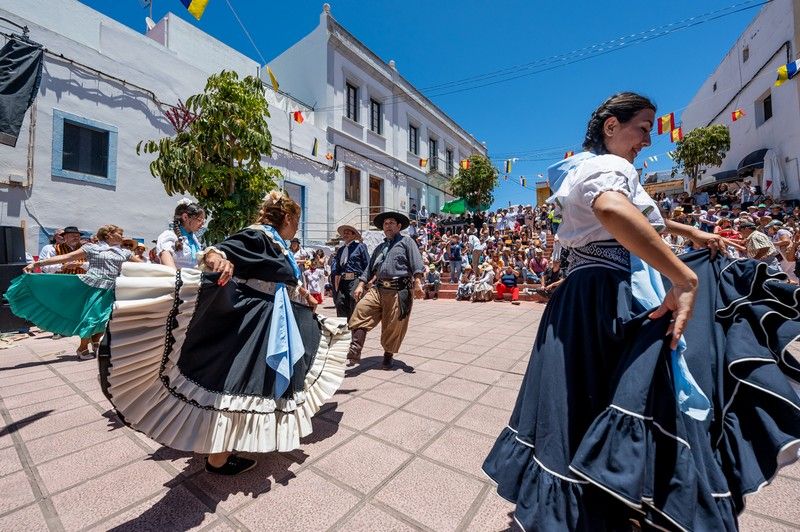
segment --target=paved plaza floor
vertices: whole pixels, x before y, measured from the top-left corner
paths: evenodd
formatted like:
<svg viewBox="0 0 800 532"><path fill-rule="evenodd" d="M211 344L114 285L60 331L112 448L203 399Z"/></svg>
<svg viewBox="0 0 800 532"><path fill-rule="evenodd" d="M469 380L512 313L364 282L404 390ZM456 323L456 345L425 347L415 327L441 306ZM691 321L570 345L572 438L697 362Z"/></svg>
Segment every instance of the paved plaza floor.
<svg viewBox="0 0 800 532"><path fill-rule="evenodd" d="M0 352L0 531L146 530L375 531L448 530L495 531L512 529L511 505L499 498L480 467L496 436L506 424L522 378L543 306L535 303L469 303L441 300L416 302L410 329L394 372L375 370L380 355L379 330L369 334L364 365L350 371L339 392L314 419L314 433L293 453L259 455L258 467L233 479L205 474L201 457L165 448L120 423L98 386L96 361L79 361L74 357L75 339L54 340L45 334L18 342ZM741 529L763 531L800 530L800 465L784 469L771 485L749 499Z"/></svg>

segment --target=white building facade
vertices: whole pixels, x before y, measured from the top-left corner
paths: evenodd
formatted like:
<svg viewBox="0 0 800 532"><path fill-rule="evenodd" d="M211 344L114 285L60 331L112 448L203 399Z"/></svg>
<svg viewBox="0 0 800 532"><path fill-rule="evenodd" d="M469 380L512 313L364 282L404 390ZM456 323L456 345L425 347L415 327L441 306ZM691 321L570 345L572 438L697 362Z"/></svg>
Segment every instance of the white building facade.
<svg viewBox="0 0 800 532"><path fill-rule="evenodd" d="M0 225L25 226L27 251L34 256L55 228L74 225L89 233L110 222L125 228L127 235L148 243L168 227L178 197L168 197L148 168L152 156L135 154L137 142L175 134L163 112L179 101L202 91L208 76L224 69L265 78L260 65L170 13L144 36L74 0L6 0L0 7L0 15L30 29L29 38L47 48L42 78L34 105L28 110L16 147L0 145ZM273 69L280 80L280 92L275 93L266 82L274 153L263 164L279 168L284 178L280 184L304 206L302 236L306 242L324 242L334 235L338 223L366 223L369 205L408 210L412 201L433 210L445 202L444 174L427 172L405 151L406 133L397 125L412 122L419 126L419 158L428 157L428 138L438 140L440 173L448 148L453 150L453 164L473 153L486 153L484 148L363 46L356 47L363 58L344 59L351 51L332 52L338 34L358 43L324 11L319 28L276 60ZM368 128L368 96L388 98L402 89L413 98L385 104L380 131ZM341 119L346 76L360 87L358 120ZM282 58L310 39L323 48L322 57L295 57L294 69L280 67ZM11 33L19 30L0 21L0 32ZM367 58L384 76L377 76L364 64ZM303 114L302 124L293 119L295 110ZM67 157L78 147L79 161Z"/></svg>
<svg viewBox="0 0 800 532"><path fill-rule="evenodd" d="M451 197L446 194L447 182L458 170L459 162L474 154L486 155L486 147L476 140L400 75L394 61L384 62L332 18L329 5L324 4L318 27L268 64L280 81L280 87L304 102L312 102L315 126L324 130L329 152L334 155L334 174L327 187L327 223L331 226L340 220L365 226L368 217L383 209L391 209L406 212L415 204L418 209L425 205L429 212L437 212ZM266 70L261 77L268 80Z"/></svg>
<svg viewBox="0 0 800 532"><path fill-rule="evenodd" d="M684 132L712 124L723 124L729 127L731 138L731 148L720 167L706 169L706 175L737 172L740 177L753 176L752 183L763 186L763 159L767 149L775 154L782 174L782 185L766 193L779 199L800 199L800 77L775 88L776 71L779 67L800 57L800 3L795 0L774 0L765 5L737 40L716 69L700 88L682 114L681 119ZM732 113L738 109L744 110L744 116L733 122Z"/></svg>

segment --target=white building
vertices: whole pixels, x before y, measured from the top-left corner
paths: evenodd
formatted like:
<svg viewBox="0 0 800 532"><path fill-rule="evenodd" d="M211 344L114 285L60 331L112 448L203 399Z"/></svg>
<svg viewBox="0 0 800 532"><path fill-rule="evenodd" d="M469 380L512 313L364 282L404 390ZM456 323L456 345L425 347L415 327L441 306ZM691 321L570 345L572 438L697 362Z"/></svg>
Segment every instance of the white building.
<svg viewBox="0 0 800 532"><path fill-rule="evenodd" d="M425 204L430 212L437 212L448 198L445 191L447 179L456 173L460 161L475 153L486 155L486 148L402 77L394 61L384 62L330 16L330 5L324 4L318 27L268 64L280 81L280 87L303 101L313 102L315 125L324 131L337 163L335 178L329 181L327 189L327 220L328 224L380 211L383 207L407 212L414 203L419 208ZM268 80L266 70L261 77Z"/></svg>
<svg viewBox="0 0 800 532"><path fill-rule="evenodd" d="M699 127L715 124L728 125L731 136L731 148L720 168L709 168L705 173L720 175L724 178L737 171L740 177L754 176L754 184L762 184L763 162L766 151L771 150L775 153L783 174L785 187L775 192L783 199L799 199L800 193L800 77L792 80L779 87L775 87L776 71L779 67L800 57L800 3L796 0L775 0L765 5L741 35L716 69L702 85L681 117L684 132ZM732 113L738 109L744 110L744 116L733 123Z"/></svg>
<svg viewBox="0 0 800 532"><path fill-rule="evenodd" d="M35 255L55 228L73 224L90 233L107 222L122 226L128 235L148 243L167 227L178 197L167 197L159 180L151 176L148 167L152 157L135 155L137 142L175 134L163 113L172 105L202 90L209 75L227 69L245 75L262 75L260 65L170 13L144 36L74 0L5 0L0 7L0 15L30 29L30 38L47 48L42 79L36 100L27 114L16 147L0 145L0 225L26 226L26 250ZM446 150L452 150L454 164L471 153L486 153L483 147L335 22L326 10L317 29L271 63L285 94L266 90L271 109L268 122L273 138L273 155L263 163L279 168L285 179L281 184L303 205L303 236L308 241L327 241L340 223L367 223L369 205L408 210L412 201L437 210L444 200L444 176L419 167L419 158L428 158L428 138L438 141L438 171L445 169ZM359 121L342 118L346 79L358 88ZM369 101L386 97L378 132L369 130ZM64 148L74 143L86 148L77 168L65 164ZM408 123L417 125L419 155L406 153ZM320 57L294 55L292 68L284 67L286 58L307 47L323 50ZM0 20L0 31L7 34L20 31ZM81 136L95 139L91 149L78 141ZM294 110L303 112L303 124L292 120ZM408 101L391 97L401 93ZM316 138L317 154L311 154Z"/></svg>

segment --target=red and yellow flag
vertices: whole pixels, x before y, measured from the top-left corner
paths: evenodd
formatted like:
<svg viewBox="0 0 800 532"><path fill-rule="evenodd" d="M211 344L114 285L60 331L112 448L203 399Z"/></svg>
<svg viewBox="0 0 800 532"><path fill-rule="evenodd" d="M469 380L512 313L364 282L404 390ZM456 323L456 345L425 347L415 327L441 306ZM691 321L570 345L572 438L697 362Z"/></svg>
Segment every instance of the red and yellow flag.
<svg viewBox="0 0 800 532"><path fill-rule="evenodd" d="M328 160L333 160L334 156L333 153L327 152L325 158Z"/></svg>
<svg viewBox="0 0 800 532"><path fill-rule="evenodd" d="M670 134L671 136L671 141L674 143L679 141L683 139L682 127L678 127L678 128L673 129Z"/></svg>
<svg viewBox="0 0 800 532"><path fill-rule="evenodd" d="M574 151L570 150L566 152L564 156L564 159L566 159L573 156L574 155Z"/></svg>
<svg viewBox="0 0 800 532"><path fill-rule="evenodd" d="M419 161L419 166L423 168L427 167L428 161L428 159L426 158L420 158Z"/></svg>
<svg viewBox="0 0 800 532"><path fill-rule="evenodd" d="M732 121L734 122L741 118L745 116L745 113L743 109L736 109L731 113L732 117Z"/></svg>
<svg viewBox="0 0 800 532"><path fill-rule="evenodd" d="M657 119L658 135L665 133L673 131L675 129L675 125L674 112L662 116Z"/></svg>
<svg viewBox="0 0 800 532"><path fill-rule="evenodd" d="M300 111L294 111L293 114L293 118L297 123L302 124L304 121L303 113Z"/></svg>
<svg viewBox="0 0 800 532"><path fill-rule="evenodd" d="M463 170L467 170L470 168L471 164L470 160L469 159L465 159L460 161L460 168Z"/></svg>

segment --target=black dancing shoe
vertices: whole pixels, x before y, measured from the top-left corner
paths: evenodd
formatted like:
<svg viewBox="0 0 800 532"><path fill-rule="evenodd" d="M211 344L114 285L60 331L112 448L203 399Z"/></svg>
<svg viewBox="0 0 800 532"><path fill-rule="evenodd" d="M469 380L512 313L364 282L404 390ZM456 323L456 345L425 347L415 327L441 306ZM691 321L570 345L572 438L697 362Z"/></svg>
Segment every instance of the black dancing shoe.
<svg viewBox="0 0 800 532"><path fill-rule="evenodd" d="M235 455L230 455L223 466L217 467L210 465L207 457L205 463L205 471L210 473L227 476L234 476L243 473L252 469L257 465L257 461L255 460L245 458Z"/></svg>

